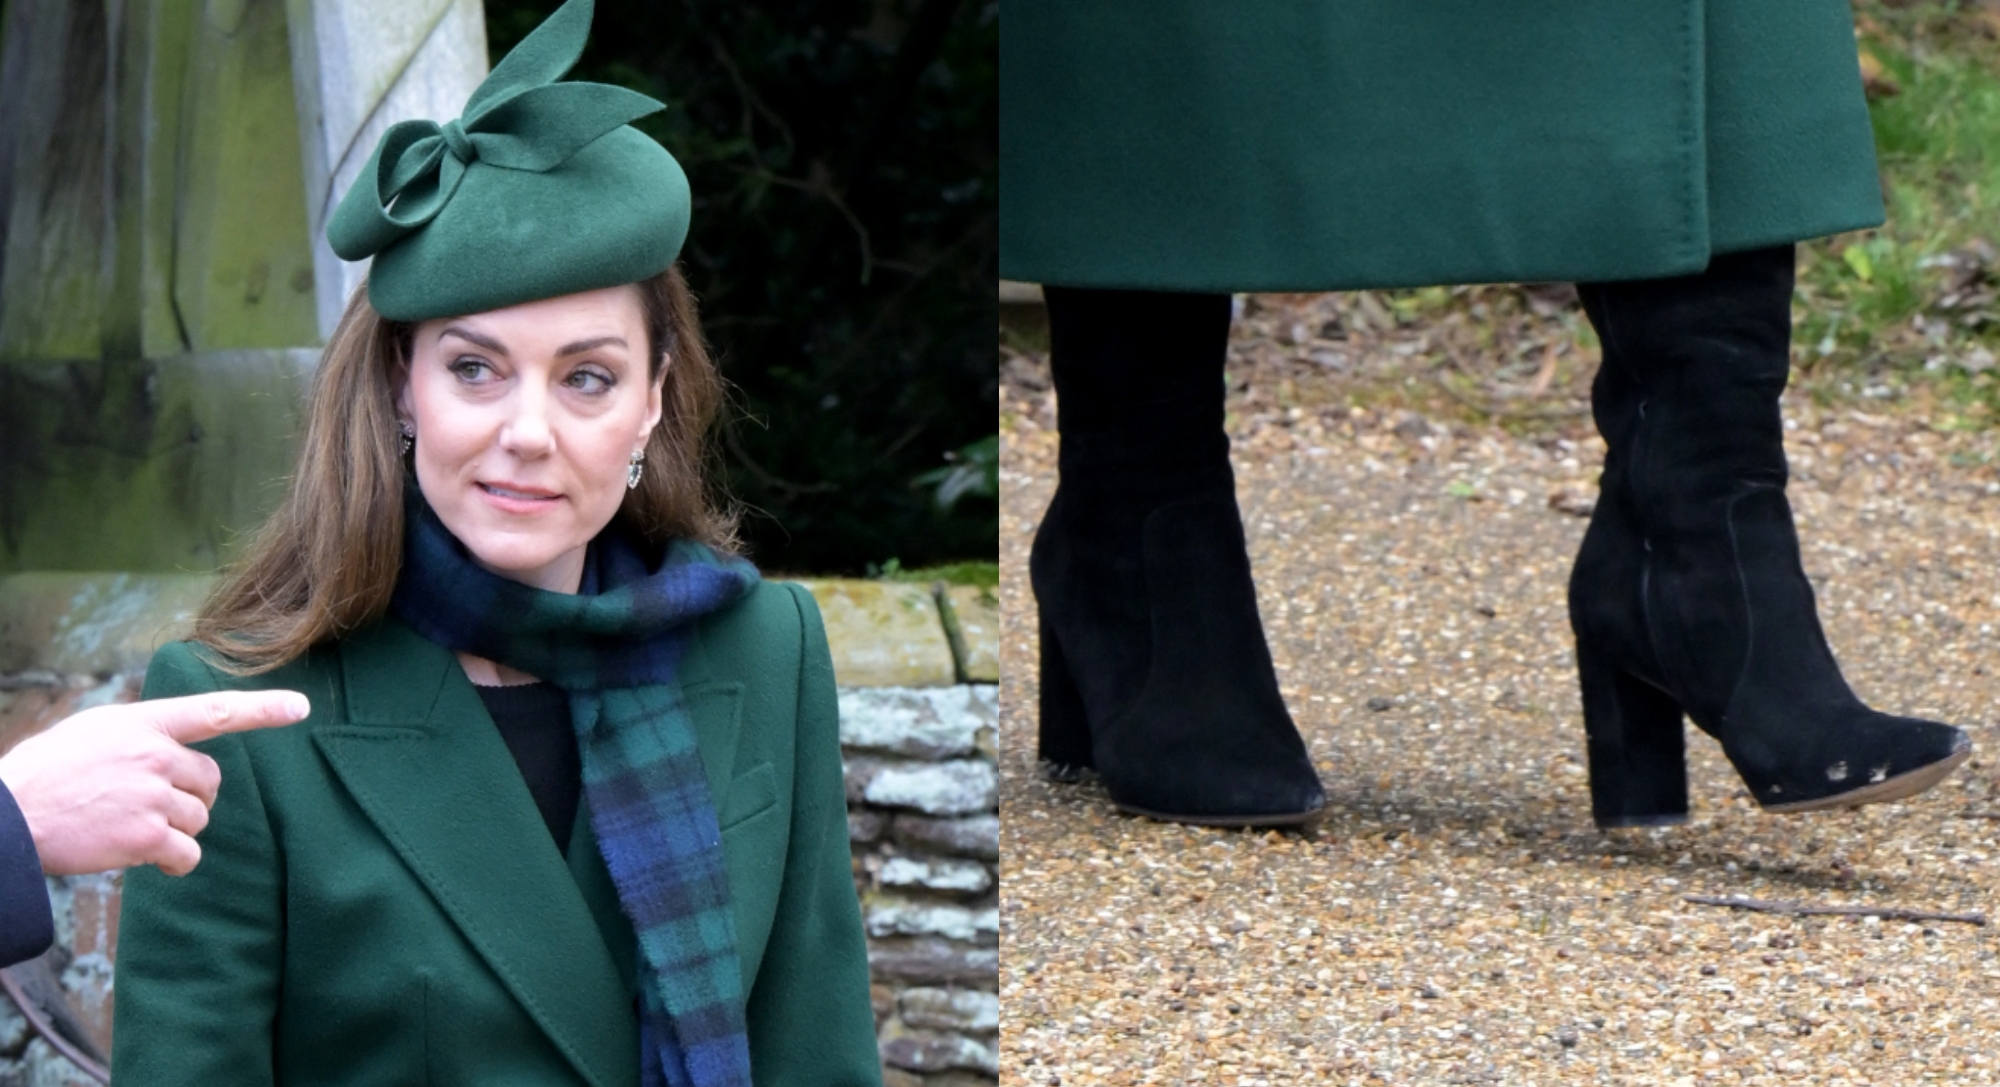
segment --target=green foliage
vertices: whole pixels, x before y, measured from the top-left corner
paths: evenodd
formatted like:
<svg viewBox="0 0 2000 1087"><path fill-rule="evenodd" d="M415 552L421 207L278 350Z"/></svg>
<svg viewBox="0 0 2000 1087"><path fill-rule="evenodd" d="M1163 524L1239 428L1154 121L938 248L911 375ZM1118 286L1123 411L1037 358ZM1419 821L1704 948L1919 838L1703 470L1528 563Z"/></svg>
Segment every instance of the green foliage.
<svg viewBox="0 0 2000 1087"><path fill-rule="evenodd" d="M913 486L935 487L935 500L939 509L948 513L960 499L969 496L998 499L999 438L996 433L948 454L949 466L918 475L912 482Z"/></svg>
<svg viewBox="0 0 2000 1087"><path fill-rule="evenodd" d="M998 580L998 562L969 561L908 569L904 569L898 559L892 558L877 566L870 565L869 576L885 581L908 583L933 584L940 581L952 585L963 585L997 590Z"/></svg>
<svg viewBox="0 0 2000 1087"><path fill-rule="evenodd" d="M592 43L573 77L625 84L669 104L668 110L638 123L674 153L690 176L696 206L683 263L703 306L704 326L739 403L739 417L726 431L723 454L728 487L753 513L744 524L756 559L768 568L858 572L883 554L924 565L997 553L996 474L980 475L975 457L996 422L997 4L990 0L598 0ZM498 58L557 5L555 0L487 0L490 52Z"/></svg>
<svg viewBox="0 0 2000 1087"><path fill-rule="evenodd" d="M1992 40L1997 21L1978 5L1866 2L1856 5L1865 67L1879 68L1871 83L1871 111L1883 176L1887 223L1878 229L1802 245L1798 359L1816 385L1874 397L1899 396L1919 372L1940 385L1948 404L1994 403L1995 382L1986 371L2000 345L2000 262L1993 247L2000 218L2000 49Z"/></svg>

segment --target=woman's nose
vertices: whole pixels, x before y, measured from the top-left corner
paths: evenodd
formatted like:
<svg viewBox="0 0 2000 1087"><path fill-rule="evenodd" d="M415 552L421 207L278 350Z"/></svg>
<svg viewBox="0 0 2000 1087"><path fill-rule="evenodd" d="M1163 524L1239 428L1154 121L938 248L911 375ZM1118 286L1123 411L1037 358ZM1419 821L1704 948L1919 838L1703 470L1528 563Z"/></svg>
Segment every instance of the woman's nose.
<svg viewBox="0 0 2000 1087"><path fill-rule="evenodd" d="M531 388L523 388L511 399L514 410L503 425L499 438L502 448L524 459L531 459L545 455L553 448L553 434L549 414L553 406L545 393Z"/></svg>

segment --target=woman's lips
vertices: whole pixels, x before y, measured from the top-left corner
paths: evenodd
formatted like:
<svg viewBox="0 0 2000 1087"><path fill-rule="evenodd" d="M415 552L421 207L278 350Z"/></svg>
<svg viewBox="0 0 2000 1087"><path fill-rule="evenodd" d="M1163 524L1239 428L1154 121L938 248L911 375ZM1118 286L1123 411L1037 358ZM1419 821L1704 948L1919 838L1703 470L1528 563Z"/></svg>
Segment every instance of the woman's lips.
<svg viewBox="0 0 2000 1087"><path fill-rule="evenodd" d="M521 513L532 513L544 511L554 506L563 497L557 493L544 491L538 488L481 482L476 485L490 504L506 512Z"/></svg>

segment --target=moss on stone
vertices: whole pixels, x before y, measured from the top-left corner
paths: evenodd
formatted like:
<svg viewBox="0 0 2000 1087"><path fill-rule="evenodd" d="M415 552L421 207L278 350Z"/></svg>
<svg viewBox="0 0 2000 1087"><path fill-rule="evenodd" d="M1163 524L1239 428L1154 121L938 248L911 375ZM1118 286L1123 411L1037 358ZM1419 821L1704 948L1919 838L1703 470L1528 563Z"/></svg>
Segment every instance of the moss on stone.
<svg viewBox="0 0 2000 1087"><path fill-rule="evenodd" d="M313 363L313 352L251 351L196 355L156 361L73 361L0 364L0 573L29 570L212 571L233 553L240 535L255 528L282 495L282 480L292 468L305 377Z"/></svg>

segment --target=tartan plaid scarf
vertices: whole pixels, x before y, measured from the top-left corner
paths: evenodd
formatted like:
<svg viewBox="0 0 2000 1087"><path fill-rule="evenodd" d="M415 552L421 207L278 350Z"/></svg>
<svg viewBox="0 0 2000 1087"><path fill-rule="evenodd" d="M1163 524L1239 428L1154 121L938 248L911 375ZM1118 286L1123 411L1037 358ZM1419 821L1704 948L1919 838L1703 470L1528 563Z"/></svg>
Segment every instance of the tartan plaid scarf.
<svg viewBox="0 0 2000 1087"><path fill-rule="evenodd" d="M643 1082L649 1087L749 1087L751 1082L743 990L718 819L695 737L675 676L691 622L742 597L758 578L753 566L689 541L674 541L657 569L649 570L638 549L612 529L591 543L579 594L549 593L496 575L477 565L412 486L409 493L405 555L391 607L396 616L429 641L517 668L567 692L579 740L584 792L599 846L638 939Z"/></svg>

